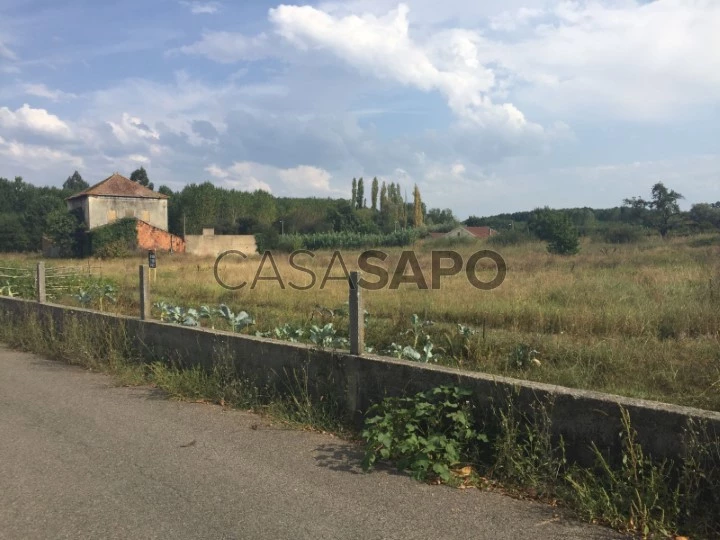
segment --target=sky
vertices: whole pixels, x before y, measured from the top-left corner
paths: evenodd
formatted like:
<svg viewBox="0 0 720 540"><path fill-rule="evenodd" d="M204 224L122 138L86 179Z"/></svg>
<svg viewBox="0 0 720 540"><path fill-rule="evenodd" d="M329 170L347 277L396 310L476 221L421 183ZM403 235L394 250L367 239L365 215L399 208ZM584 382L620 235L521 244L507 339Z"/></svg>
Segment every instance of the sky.
<svg viewBox="0 0 720 540"><path fill-rule="evenodd" d="M263 189L279 196L348 197L353 176L399 182L410 196L416 183L428 207L451 208L458 217L528 210L538 207L614 207L630 196L647 196L658 180L686 196L683 206L720 199L720 0L584 0L572 1L510 0L330 0L299 4L264 1L126 0L0 0L0 177L21 176L32 184L60 186L76 168L91 185L117 171L126 175L143 165L154 183L175 189L209 180L217 186L247 190Z"/></svg>

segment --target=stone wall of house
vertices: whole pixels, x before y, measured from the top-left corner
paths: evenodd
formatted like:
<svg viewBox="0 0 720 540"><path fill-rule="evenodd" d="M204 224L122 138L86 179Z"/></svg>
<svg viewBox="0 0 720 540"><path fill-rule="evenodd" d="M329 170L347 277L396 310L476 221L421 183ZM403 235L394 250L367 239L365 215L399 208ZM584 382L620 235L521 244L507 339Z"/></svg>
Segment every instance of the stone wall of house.
<svg viewBox="0 0 720 540"><path fill-rule="evenodd" d="M123 197L89 196L81 199L68 201L71 210L73 205L78 207L78 202L83 206L86 222L90 229L113 222L119 219L129 217L138 219L160 229L167 231L168 225L167 199Z"/></svg>

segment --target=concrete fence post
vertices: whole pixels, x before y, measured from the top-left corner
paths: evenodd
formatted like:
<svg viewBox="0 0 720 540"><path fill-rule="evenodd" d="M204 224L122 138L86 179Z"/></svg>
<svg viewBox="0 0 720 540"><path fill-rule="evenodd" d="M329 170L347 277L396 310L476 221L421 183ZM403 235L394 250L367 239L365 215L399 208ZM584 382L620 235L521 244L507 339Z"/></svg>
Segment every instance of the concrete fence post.
<svg viewBox="0 0 720 540"><path fill-rule="evenodd" d="M350 272L349 289L349 321L350 343L350 353L356 355L362 355L364 352L364 310L361 291L358 285L360 272L354 271Z"/></svg>
<svg viewBox="0 0 720 540"><path fill-rule="evenodd" d="M149 270L147 265L139 265L139 281L140 303L140 320L146 320L150 319L150 308L151 310L150 301L149 278Z"/></svg>
<svg viewBox="0 0 720 540"><path fill-rule="evenodd" d="M36 295L38 303L46 303L46 282L45 265L44 261L37 262L36 273Z"/></svg>

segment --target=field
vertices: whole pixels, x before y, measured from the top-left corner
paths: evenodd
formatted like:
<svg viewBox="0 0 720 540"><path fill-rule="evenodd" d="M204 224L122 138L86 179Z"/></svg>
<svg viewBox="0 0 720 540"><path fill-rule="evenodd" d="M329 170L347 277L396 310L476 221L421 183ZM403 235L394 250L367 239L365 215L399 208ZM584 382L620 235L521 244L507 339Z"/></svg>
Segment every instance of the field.
<svg viewBox="0 0 720 540"><path fill-rule="evenodd" d="M581 254L567 258L548 254L541 242L498 249L508 265L505 283L492 291L476 290L462 274L442 278L440 290L417 290L414 285L400 285L398 290L363 291L368 318L366 340L375 352L401 355L408 345L432 361L461 368L710 409L720 411L720 237L700 236L620 246L584 241ZM276 334L287 338L298 329L320 328L331 322L334 335L347 336L347 283L330 280L322 291L319 287L333 254L329 251L296 260L317 274L316 286L306 291L292 289L288 284L308 285L310 276L289 266L288 255L276 254L274 258L286 288L275 281L260 280L251 288L260 260L259 256L242 261L225 258L218 272L227 283L248 282L242 290L230 291L219 286L213 275L214 260L178 255L158 254L157 280L151 284L153 301L191 308L226 304L234 311L246 310L256 322L242 332ZM118 288L114 304L106 299L102 309L135 315L138 310L138 264L146 263L145 257L90 262L93 274L111 280ZM449 249L428 241L414 246L427 283L431 281L431 249ZM2 255L2 266L32 266L38 257L23 255ZM467 260L472 252L488 247L481 243L462 243L454 247ZM341 252L349 271L356 268L359 252ZM383 266L394 270L402 249L393 248ZM55 301L75 305L89 300L59 293ZM48 266L88 266L86 261L48 261ZM495 274L490 263L478 275L487 281ZM222 319L201 321L223 328ZM335 264L331 275L342 276L341 265ZM274 275L268 262L262 276ZM97 298L91 307L100 307Z"/></svg>

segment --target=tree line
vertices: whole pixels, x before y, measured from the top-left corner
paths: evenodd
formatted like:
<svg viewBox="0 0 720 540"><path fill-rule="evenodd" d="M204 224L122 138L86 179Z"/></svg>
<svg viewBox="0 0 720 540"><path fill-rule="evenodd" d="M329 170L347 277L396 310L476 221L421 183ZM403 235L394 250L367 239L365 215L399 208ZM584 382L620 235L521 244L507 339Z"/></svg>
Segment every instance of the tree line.
<svg viewBox="0 0 720 540"><path fill-rule="evenodd" d="M90 187L78 171L74 171L63 183L61 188L54 187L36 186L25 181L19 176L11 180L0 177L0 252L14 252L39 251L42 247L42 239L45 235L58 246L61 252L69 256L81 255L83 237L86 232L82 215L78 212L69 212L65 199ZM130 179L152 189L153 185L149 180L145 169L141 167L131 174ZM159 191L163 191L167 194L169 189L161 187Z"/></svg>
<svg viewBox="0 0 720 540"><path fill-rule="evenodd" d="M387 234L419 226L453 227L457 222L450 209L427 209L416 186L412 203L407 203L398 183L380 184L376 177L372 182L370 207L366 203L363 179L353 181L353 193L350 199L276 197L265 191L243 191L218 187L209 182L189 184L177 192L161 185L156 191L169 196L168 213L168 230L177 235L200 234L203 228L213 228L219 234L263 234L266 244L272 246L282 233L290 235L309 235L323 233ZM37 251L41 249L43 235L47 236L67 255L82 254L82 237L86 233L81 214L67 211L65 198L90 187L76 170L59 188L35 186L18 177L13 181L0 177L0 251ZM146 170L141 166L130 175L130 179L151 189L155 188Z"/></svg>
<svg viewBox="0 0 720 540"><path fill-rule="evenodd" d="M462 223L468 226L491 226L502 233L493 239L496 244L507 245L537 238L547 241L549 251L564 254L572 254L579 251L579 236L594 236L606 242L619 244L636 242L646 235L657 234L664 238L673 235L685 235L720 230L720 202L694 204L687 213L680 210L679 202L684 196L659 182L652 186L649 199L638 196L623 200L620 206L607 209L593 209L588 207L554 210L546 207L524 212L507 213L484 217L471 216Z"/></svg>
<svg viewBox="0 0 720 540"><path fill-rule="evenodd" d="M307 235L333 233L380 235L416 228L446 231L459 224L450 209L426 208L419 189L415 185L410 202L398 183L381 182L375 177L370 184L370 204L366 199L364 178L353 178L349 199L276 197L265 191L242 191L217 187L209 182L188 185L175 192L162 185L157 191L169 197L169 231L177 235L200 234L203 228L214 228L218 234L261 234L265 246L277 245L279 235ZM720 229L720 202L695 204L688 212L681 212L677 203L683 196L658 182L651 189L650 198L636 197L624 200L622 205L609 209L575 208L561 210L541 209L483 217L472 216L463 222L469 226L487 225L503 233L495 241L513 243L533 236L548 241L552 250L563 253L577 251L579 235L600 235L607 241L617 243L630 242L651 231L664 236ZM45 234L68 255L79 254L82 236L86 233L80 214L68 212L64 199L90 186L76 170L60 187L37 187L17 177L13 180L0 178L0 251L39 251ZM145 169L141 166L130 175L131 179L149 188L155 188Z"/></svg>

